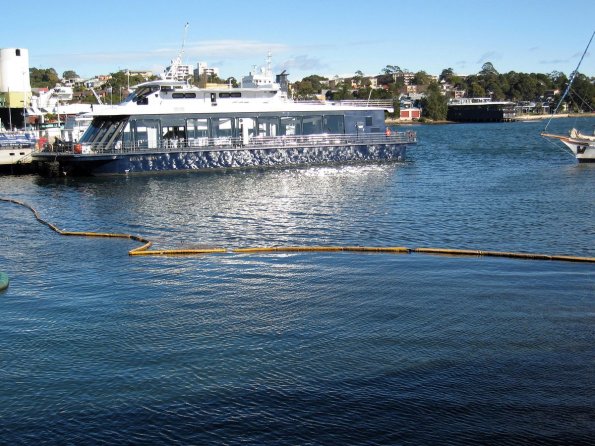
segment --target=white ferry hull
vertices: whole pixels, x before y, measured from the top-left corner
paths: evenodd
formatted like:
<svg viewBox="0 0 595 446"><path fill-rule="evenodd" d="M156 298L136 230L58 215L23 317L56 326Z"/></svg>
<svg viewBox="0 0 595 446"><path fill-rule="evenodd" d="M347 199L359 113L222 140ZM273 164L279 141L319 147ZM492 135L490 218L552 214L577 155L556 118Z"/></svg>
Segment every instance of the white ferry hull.
<svg viewBox="0 0 595 446"><path fill-rule="evenodd" d="M34 150L31 148L25 148L11 147L7 148L1 147L0 150L0 166L6 166L22 164L27 164L31 163L31 154Z"/></svg>
<svg viewBox="0 0 595 446"><path fill-rule="evenodd" d="M4 170L15 171L15 167L30 166L32 161L31 155L34 151L37 140L35 135L31 132L2 132L0 135L0 170Z"/></svg>

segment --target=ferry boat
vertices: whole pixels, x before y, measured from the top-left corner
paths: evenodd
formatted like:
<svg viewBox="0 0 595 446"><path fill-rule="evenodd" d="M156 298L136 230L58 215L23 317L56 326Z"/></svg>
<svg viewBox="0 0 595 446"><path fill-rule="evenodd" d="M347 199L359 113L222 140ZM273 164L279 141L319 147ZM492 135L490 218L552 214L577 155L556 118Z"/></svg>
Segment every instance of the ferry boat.
<svg viewBox="0 0 595 446"><path fill-rule="evenodd" d="M31 163L31 156L35 149L37 144L37 138L33 132L19 131L0 131L0 172L8 171L9 172L18 172L28 170Z"/></svg>
<svg viewBox="0 0 595 446"><path fill-rule="evenodd" d="M94 112L91 124L80 140L49 151L36 152L31 156L39 174L51 176L133 174L181 170L208 171L259 167L315 165L405 160L407 147L416 143L416 132L395 132L385 126L384 108L350 104L346 105L338 102L296 102L288 98L287 91L280 86L285 82L278 77L270 81L244 79L240 88L225 86L214 89L198 87L166 77L140 84L121 104Z"/></svg>

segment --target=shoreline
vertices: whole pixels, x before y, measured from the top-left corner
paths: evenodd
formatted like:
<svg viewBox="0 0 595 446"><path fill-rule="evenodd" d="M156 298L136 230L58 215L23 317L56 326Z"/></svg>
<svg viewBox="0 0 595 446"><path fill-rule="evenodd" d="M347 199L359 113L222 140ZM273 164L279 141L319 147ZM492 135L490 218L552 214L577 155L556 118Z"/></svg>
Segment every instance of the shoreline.
<svg viewBox="0 0 595 446"><path fill-rule="evenodd" d="M533 115L531 114L517 115L514 120L509 122L537 121L549 119L585 117L595 117L595 112L589 112L587 113L567 113L552 115ZM387 118L384 122L388 125L422 125L426 124L431 125L458 124L463 124L464 122L447 121L447 120L442 121L422 120L402 120L398 118Z"/></svg>

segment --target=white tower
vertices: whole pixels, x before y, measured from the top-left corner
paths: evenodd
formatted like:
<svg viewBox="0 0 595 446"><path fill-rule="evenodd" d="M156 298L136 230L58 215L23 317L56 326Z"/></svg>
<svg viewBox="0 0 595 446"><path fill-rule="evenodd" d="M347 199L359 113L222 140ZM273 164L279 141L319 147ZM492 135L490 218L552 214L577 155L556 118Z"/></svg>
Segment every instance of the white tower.
<svg viewBox="0 0 595 446"><path fill-rule="evenodd" d="M28 105L31 98L31 91L29 71L29 55L27 49L19 48L5 48L0 50L0 107L15 108L21 108Z"/></svg>
<svg viewBox="0 0 595 446"><path fill-rule="evenodd" d="M27 49L19 48L5 48L0 50L0 124L6 128L7 124L10 128L16 127L26 126L26 109L29 105L31 100L31 91L29 71L29 55Z"/></svg>

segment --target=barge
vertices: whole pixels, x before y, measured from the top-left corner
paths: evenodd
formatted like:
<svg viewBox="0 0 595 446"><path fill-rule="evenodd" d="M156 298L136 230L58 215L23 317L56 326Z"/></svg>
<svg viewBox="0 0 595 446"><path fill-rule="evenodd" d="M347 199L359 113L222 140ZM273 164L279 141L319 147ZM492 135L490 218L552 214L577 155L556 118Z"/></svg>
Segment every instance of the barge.
<svg viewBox="0 0 595 446"><path fill-rule="evenodd" d="M514 102L502 101L493 101L489 98L462 98L453 100L448 103L447 116L447 120L455 122L508 122L515 121L516 117L516 105Z"/></svg>

